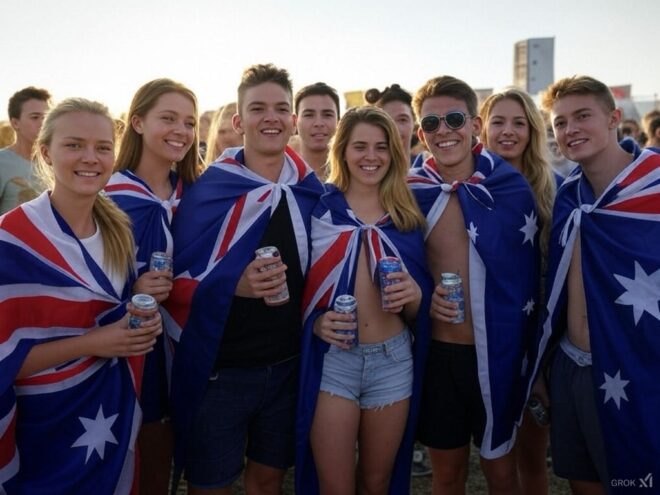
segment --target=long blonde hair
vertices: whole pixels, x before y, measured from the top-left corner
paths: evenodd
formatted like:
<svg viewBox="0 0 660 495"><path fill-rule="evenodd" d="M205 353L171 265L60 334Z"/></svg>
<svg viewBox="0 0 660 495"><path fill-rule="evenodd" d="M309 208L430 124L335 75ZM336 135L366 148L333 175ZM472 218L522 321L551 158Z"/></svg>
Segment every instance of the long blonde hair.
<svg viewBox="0 0 660 495"><path fill-rule="evenodd" d="M219 108L215 113L210 125L206 144L207 142L206 153L204 159L204 164L207 166L214 162L223 150L216 150L218 139L218 131L223 120L228 117L231 118L237 111L237 106L236 102L231 102Z"/></svg>
<svg viewBox="0 0 660 495"><path fill-rule="evenodd" d="M386 135L391 161L390 166L379 187L379 193L381 205L389 214L396 228L401 231L407 231L425 227L425 219L418 206L406 182L406 178L409 167L409 161L404 152L396 125L389 115L381 109L376 107L351 108L340 120L335 134L333 138L329 155L330 171L327 182L334 184L341 192L346 192L350 182L350 173L344 157L352 131L360 123L365 123L381 128Z"/></svg>
<svg viewBox="0 0 660 495"><path fill-rule="evenodd" d="M551 165L549 161L546 128L542 115L529 95L525 92L516 88L509 88L503 91L490 95L483 103L480 110L480 114L484 122L481 138L486 147L489 147L487 135L487 123L494 106L499 102L507 99L519 103L523 109L529 126L529 142L523 151L522 160L522 173L532 189L537 205L541 225L540 236L540 247L544 260L547 255L552 219L552 212L556 190L556 183Z"/></svg>
<svg viewBox="0 0 660 495"><path fill-rule="evenodd" d="M160 96L169 93L178 93L189 99L193 103L195 121L198 122L198 106L196 96L192 91L182 84L166 78L151 80L139 88L132 100L126 119L126 127L124 131L115 165L115 170L135 170L139 164L142 156L143 144L142 136L136 132L131 123L134 116L142 118L156 105ZM193 183L201 173L202 169L200 164L199 149L199 137L196 129L193 144L182 160L176 163L176 171L185 183Z"/></svg>
<svg viewBox="0 0 660 495"><path fill-rule="evenodd" d="M126 277L133 268L135 252L131 223L129 217L111 200L101 192L96 196L92 210L92 215L99 227L101 233L105 255L104 262L104 269ZM92 114L106 118L114 129L114 120L109 113L107 107L100 103L81 98L70 98L61 102L47 114L37 139L34 154L34 158L36 165L36 172L43 185L52 191L55 181L52 167L47 165L41 152L41 146L50 147L59 118L67 114L76 112Z"/></svg>

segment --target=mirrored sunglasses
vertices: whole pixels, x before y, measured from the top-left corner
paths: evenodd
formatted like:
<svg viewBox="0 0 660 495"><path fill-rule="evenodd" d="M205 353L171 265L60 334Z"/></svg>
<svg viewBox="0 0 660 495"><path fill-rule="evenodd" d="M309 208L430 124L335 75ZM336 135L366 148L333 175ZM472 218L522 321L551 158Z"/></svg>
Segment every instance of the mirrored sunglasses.
<svg viewBox="0 0 660 495"><path fill-rule="evenodd" d="M444 120L447 127L453 130L458 130L464 126L469 116L462 112L458 111L452 111L443 116L441 116L434 114L430 114L421 119L420 126L424 132L429 133L436 131L440 126L442 121Z"/></svg>

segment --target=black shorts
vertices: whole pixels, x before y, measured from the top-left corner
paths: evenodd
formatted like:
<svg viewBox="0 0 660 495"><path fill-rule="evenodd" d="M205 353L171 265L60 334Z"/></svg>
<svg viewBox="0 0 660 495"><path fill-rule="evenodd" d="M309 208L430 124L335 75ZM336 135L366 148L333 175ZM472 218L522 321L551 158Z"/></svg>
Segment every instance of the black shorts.
<svg viewBox="0 0 660 495"><path fill-rule="evenodd" d="M480 447L483 439L486 420L485 409L479 383L476 350L475 346L442 342L433 340L430 347L423 388L421 409L418 428L418 438L421 443L431 448L445 450L463 447L469 444L471 437L475 446Z"/></svg>

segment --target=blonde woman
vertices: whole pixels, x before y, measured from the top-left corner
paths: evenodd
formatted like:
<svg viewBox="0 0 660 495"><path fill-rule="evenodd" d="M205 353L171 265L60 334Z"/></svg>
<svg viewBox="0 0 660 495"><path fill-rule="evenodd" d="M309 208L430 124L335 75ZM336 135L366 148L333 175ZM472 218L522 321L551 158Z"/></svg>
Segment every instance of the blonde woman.
<svg viewBox="0 0 660 495"><path fill-rule="evenodd" d="M302 493L408 493L415 421L417 414L421 375L429 339L428 304L433 284L426 270L422 229L425 222L405 181L408 165L394 121L382 110L370 107L349 110L339 123L330 154L330 172L327 188L312 219L312 265L307 280L304 302L306 320L304 325L302 380L298 413L298 446L296 470L297 489ZM395 256L401 260L401 270L387 276L394 282L384 290L384 303L375 277L378 260L386 256ZM357 301L357 323L348 315L333 311L333 302L342 294L353 295ZM357 327L359 342L349 347L346 331ZM359 447L357 469L355 454L356 441Z"/></svg>
<svg viewBox="0 0 660 495"><path fill-rule="evenodd" d="M482 105L480 113L484 123L481 136L483 142L486 147L499 155L520 171L529 184L535 197L539 216L540 232L540 249L542 260L542 268L546 266L552 211L558 177L553 171L548 158L545 125L542 116L530 96L522 90L512 88L488 97ZM548 427L537 424L528 410L526 410L516 443L516 458L522 493L548 494L548 482L546 461L548 442ZM533 393L547 409L549 400L542 375L534 386Z"/></svg>
<svg viewBox="0 0 660 495"><path fill-rule="evenodd" d="M147 318L138 329L129 330L125 302L129 298L135 264L133 240L128 217L100 193L111 175L114 161L114 123L103 105L83 99L67 99L55 107L46 117L37 141L37 164L50 189L0 218L0 306L2 310L0 341L0 486L2 493L131 493L136 463L135 439L142 415L137 401L143 354L150 352L161 330L160 318L155 311L140 314Z"/></svg>

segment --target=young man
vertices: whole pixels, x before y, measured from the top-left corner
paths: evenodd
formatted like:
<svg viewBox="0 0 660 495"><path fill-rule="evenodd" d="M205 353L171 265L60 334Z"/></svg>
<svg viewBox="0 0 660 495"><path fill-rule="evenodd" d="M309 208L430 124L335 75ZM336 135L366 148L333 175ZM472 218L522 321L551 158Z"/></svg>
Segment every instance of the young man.
<svg viewBox="0 0 660 495"><path fill-rule="evenodd" d="M302 156L321 180L326 177L326 164L328 159L329 143L335 132L340 114L339 105L339 98L335 89L322 82L318 82L304 87L297 92L294 99L295 113L297 117L297 129L300 140Z"/></svg>
<svg viewBox="0 0 660 495"><path fill-rule="evenodd" d="M17 92L10 98L8 106L8 113L11 125L15 132L16 138L15 142L6 148L0 150L0 214L7 212L20 204L36 197L37 193L31 180L33 169L31 160L33 148L46 112L49 106L51 96L46 90L33 87L27 87Z"/></svg>
<svg viewBox="0 0 660 495"><path fill-rule="evenodd" d="M511 452L529 388L535 357L527 347L534 332L538 282L537 217L532 193L524 178L513 167L475 143L483 124L477 114L477 96L466 83L450 76L442 76L428 81L415 95L412 105L420 121L419 137L433 155L422 166L411 170L409 182L427 219L427 261L435 281L439 284L442 274L450 272L461 276L464 296L464 321L455 324L458 304L444 299L449 292L438 284L432 298L432 340L426 373L419 428L419 440L429 448L432 463L434 495L464 492L467 475L470 438L480 448L482 465L491 494L518 494L515 466Z"/></svg>
<svg viewBox="0 0 660 495"><path fill-rule="evenodd" d="M660 387L660 250L660 156L648 150L640 151L634 146L624 150L617 141L617 130L622 116L607 86L591 77L575 76L555 82L542 97L542 105L549 112L560 151L568 158L578 163L580 168L567 178L558 192L554 209L548 279L548 315L543 328L543 342L553 335L560 343L552 362L550 383L552 420L551 437L554 470L558 476L569 479L574 494L617 493L629 486L645 488L653 486L653 476L660 472L660 431L658 427Z"/></svg>
<svg viewBox="0 0 660 495"><path fill-rule="evenodd" d="M660 110L653 110L644 115L642 122L647 139L645 146L656 153L660 153Z"/></svg>
<svg viewBox="0 0 660 495"><path fill-rule="evenodd" d="M280 493L285 470L293 464L295 423L301 328L301 302L303 282L309 263L309 239L311 212L323 189L311 168L285 146L295 127L289 73L270 64L252 66L244 72L238 91L238 112L233 119L234 129L244 137L244 147L226 150L183 196L173 226L175 280L167 308L180 329L172 374L172 418L176 436L175 464L185 469L190 494L227 494L243 470L244 457L248 458L244 479L246 493ZM271 258L255 259L255 249L274 245L280 253ZM274 307L267 301L288 289L289 301Z"/></svg>

